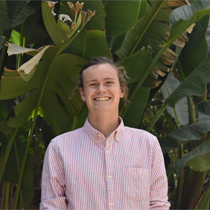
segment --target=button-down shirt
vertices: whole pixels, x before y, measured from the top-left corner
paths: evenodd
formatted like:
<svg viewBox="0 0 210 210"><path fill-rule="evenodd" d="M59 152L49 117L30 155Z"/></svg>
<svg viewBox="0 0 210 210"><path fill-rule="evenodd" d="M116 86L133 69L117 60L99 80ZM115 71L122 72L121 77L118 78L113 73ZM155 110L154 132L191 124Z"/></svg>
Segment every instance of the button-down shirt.
<svg viewBox="0 0 210 210"><path fill-rule="evenodd" d="M94 210L113 209L126 209L124 210L139 209L145 210L150 209L169 209L170 204L168 202L167 191L168 187L166 174L162 152L156 137L145 131L124 126L122 119L119 118L121 122L117 129L107 138L101 133L92 127L87 119L84 126L81 128L61 135L53 139L49 145L46 152L44 161L42 179L42 195L40 209L89 209Z"/></svg>

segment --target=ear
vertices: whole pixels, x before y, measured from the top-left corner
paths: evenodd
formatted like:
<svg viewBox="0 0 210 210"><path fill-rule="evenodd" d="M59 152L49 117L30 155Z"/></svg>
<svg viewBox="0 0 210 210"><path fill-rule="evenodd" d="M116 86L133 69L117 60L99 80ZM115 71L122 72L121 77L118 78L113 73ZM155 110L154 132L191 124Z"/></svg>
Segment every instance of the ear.
<svg viewBox="0 0 210 210"><path fill-rule="evenodd" d="M121 90L120 97L121 98L123 98L125 94L125 87L123 86L121 87L120 88L120 92Z"/></svg>
<svg viewBox="0 0 210 210"><path fill-rule="evenodd" d="M79 90L81 97L82 100L85 101L85 96L83 88L80 87Z"/></svg>

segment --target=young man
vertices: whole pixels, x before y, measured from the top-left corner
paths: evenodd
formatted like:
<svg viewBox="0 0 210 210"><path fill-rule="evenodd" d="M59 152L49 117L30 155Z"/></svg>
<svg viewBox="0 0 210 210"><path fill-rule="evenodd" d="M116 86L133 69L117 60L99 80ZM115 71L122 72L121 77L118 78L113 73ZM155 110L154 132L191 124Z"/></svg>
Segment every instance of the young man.
<svg viewBox="0 0 210 210"><path fill-rule="evenodd" d="M115 65L112 61L104 57L96 57L85 65L80 72L80 92L82 100L86 102L88 109L88 117L83 127L74 131L69 132L59 136L52 140L46 152L43 169L42 182L42 197L40 209L89 209L93 210L112 209L122 209L126 210L137 209L145 210L154 209L169 209L170 205L167 200L167 189L168 187L162 152L156 137L145 131L124 126L122 119L118 115L118 109L120 98L127 98L127 88L123 74Z"/></svg>

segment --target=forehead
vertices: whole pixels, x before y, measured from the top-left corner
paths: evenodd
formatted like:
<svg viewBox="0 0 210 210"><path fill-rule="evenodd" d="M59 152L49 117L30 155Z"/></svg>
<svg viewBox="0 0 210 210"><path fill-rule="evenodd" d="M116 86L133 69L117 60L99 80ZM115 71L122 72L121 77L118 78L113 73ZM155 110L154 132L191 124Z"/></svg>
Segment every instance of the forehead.
<svg viewBox="0 0 210 210"><path fill-rule="evenodd" d="M118 73L117 69L112 66L112 65L108 63L103 63L105 64L100 64L94 65L89 67L83 71L83 82L86 82L87 80L94 79L102 79L109 78L118 79Z"/></svg>

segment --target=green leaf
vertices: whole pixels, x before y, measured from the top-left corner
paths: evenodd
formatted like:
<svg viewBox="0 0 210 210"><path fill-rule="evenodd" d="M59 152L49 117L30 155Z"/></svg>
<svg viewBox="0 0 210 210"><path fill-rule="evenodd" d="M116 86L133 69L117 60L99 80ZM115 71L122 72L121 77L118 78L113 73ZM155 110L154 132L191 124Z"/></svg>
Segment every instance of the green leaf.
<svg viewBox="0 0 210 210"><path fill-rule="evenodd" d="M75 129L83 127L84 124L88 116L88 109L86 105L87 104L85 104L81 112L76 116L75 117L74 125L72 130L76 130Z"/></svg>
<svg viewBox="0 0 210 210"><path fill-rule="evenodd" d="M5 103L4 101L0 101L0 121L3 120L5 120L7 117L7 112L6 108Z"/></svg>
<svg viewBox="0 0 210 210"><path fill-rule="evenodd" d="M184 166L188 166L194 170L199 171L205 171L209 169L210 167L209 159L210 157L210 152L208 152L210 149L210 139L209 139L191 151L189 153L174 164L171 166L172 170L178 175L176 176L180 176L182 172ZM198 163L200 163L199 167L197 164L197 169L195 166L196 162L200 160L200 161L203 161ZM199 158L200 159L198 160L197 158Z"/></svg>
<svg viewBox="0 0 210 210"><path fill-rule="evenodd" d="M195 208L195 210L203 209L204 210L204 209L208 210L209 209L210 199L210 187L208 187L208 188L203 194L200 199L198 204Z"/></svg>
<svg viewBox="0 0 210 210"><path fill-rule="evenodd" d="M90 31L86 31L85 39L84 52L83 57L89 60L90 59L96 56L107 56L108 58L112 58L112 56L110 50L109 50L106 42L106 38L105 31L95 30L88 30Z"/></svg>
<svg viewBox="0 0 210 210"><path fill-rule="evenodd" d="M180 7L172 11L170 18L170 25L171 25L175 22L179 21L180 19L184 20L188 20L192 17L195 12L195 11L202 10L210 8L210 2L208 1L196 0L192 5L188 5Z"/></svg>
<svg viewBox="0 0 210 210"><path fill-rule="evenodd" d="M38 66L36 71L30 81L26 82L17 76L17 71L5 70L1 81L0 100L3 99L15 98L29 92L28 96L19 104L15 108L15 118L9 118L7 124L12 127L21 127L26 122L27 122L32 112L38 105L41 101L40 107L45 121L50 124L54 134L57 135L62 133L68 130L70 125L72 122L73 115L77 115L82 109L84 105L80 98L78 91L76 91L74 96L72 96L73 91L78 80L79 70L86 62L86 60L70 54L62 54L54 58L56 51L56 47L50 47L45 53L45 61L41 61Z"/></svg>
<svg viewBox="0 0 210 210"><path fill-rule="evenodd" d="M35 11L32 7L26 4L26 1L7 1L8 10L8 14L10 21L10 28L14 27L21 24L22 23L27 19L27 17L34 13Z"/></svg>
<svg viewBox="0 0 210 210"><path fill-rule="evenodd" d="M109 47L110 49L111 47L111 53L114 54L114 52L120 49L121 45L122 44L124 39L126 35L127 34L120 34L122 35L111 36L107 36L107 43L109 39L110 41L109 45L108 43Z"/></svg>
<svg viewBox="0 0 210 210"><path fill-rule="evenodd" d="M28 126L29 125L25 125L25 126L18 130L18 131L15 137L15 143L13 143L9 154L6 166L4 172L3 179L8 182L10 182L16 184L18 183L19 173L24 153L26 148L28 132L29 131ZM26 164L26 167L24 171L22 187L23 203L24 207L26 207L30 204L33 199L34 194L33 181L33 151L34 150L30 149ZM7 145L9 144L7 140L5 138L1 138L1 142L3 154L5 153ZM15 149L17 152L18 158L17 158ZM16 150L15 148L16 145Z"/></svg>
<svg viewBox="0 0 210 210"><path fill-rule="evenodd" d="M123 59L123 63L126 69L129 79L129 84L131 84L139 81L146 68L147 68L150 63L152 59L152 49L153 48L149 47L145 49L144 46L141 50L134 54L128 57L126 57Z"/></svg>
<svg viewBox="0 0 210 210"><path fill-rule="evenodd" d="M208 27L206 33L206 38L208 46L208 55L210 52L210 21L209 19ZM209 18L210 20L210 15Z"/></svg>
<svg viewBox="0 0 210 210"><path fill-rule="evenodd" d="M108 1L108 2L105 7L106 17L105 21L106 25L106 31L107 35L117 35L126 33L129 30L133 27L136 22L138 18L139 12L140 10L141 0L136 1L129 0L131 1Z"/></svg>
<svg viewBox="0 0 210 210"><path fill-rule="evenodd" d="M199 121L206 120L208 120L210 116L210 101L205 101L200 103L195 105L196 107L197 112Z"/></svg>
<svg viewBox="0 0 210 210"><path fill-rule="evenodd" d="M193 29L192 33L188 35L189 40L184 47L180 55L179 54L179 59L185 78L203 61L206 57L208 52L208 48L206 40L206 30L208 25L209 15L205 15L202 19L198 21Z"/></svg>
<svg viewBox="0 0 210 210"><path fill-rule="evenodd" d="M142 18L138 20L132 29L128 32L120 50L117 51L116 54L118 57L131 55L132 54L140 49L144 46L147 47L147 46L151 46L156 54L161 48L159 45L164 45L165 42L168 36L165 32L170 30L168 23L169 18L171 11L171 10L167 5L167 1L163 0L160 1L150 1L150 3L149 4L147 0L146 7L147 9L145 14Z"/></svg>
<svg viewBox="0 0 210 210"><path fill-rule="evenodd" d="M55 20L55 19L51 11L53 9L49 7L47 2L42 2L42 9L43 19L47 30L53 41L58 48L62 46L64 42L65 43L69 38L68 35L73 33L69 26L65 23L63 23L59 18L57 24Z"/></svg>
<svg viewBox="0 0 210 210"><path fill-rule="evenodd" d="M166 99L165 104L174 108L177 101L181 100L180 99L190 95L196 95L201 96L204 94L205 90L205 85L210 79L209 68L210 70L210 57L208 58L207 58L186 78L176 90Z"/></svg>
<svg viewBox="0 0 210 210"><path fill-rule="evenodd" d="M42 13L45 25L48 32L55 44L59 49L58 53L60 53L66 49L69 45L75 38L91 18L91 17L95 15L95 12L89 11L87 14L86 12L81 10L78 14L75 12L73 20L71 20L71 19L68 15L64 14L59 15L59 17L57 21L57 23L54 17L56 15L51 12L56 2L54 2L50 4L50 2L42 2ZM80 4L81 8L82 6L83 5L78 2L75 4ZM68 2L69 4L72 2Z"/></svg>
<svg viewBox="0 0 210 210"><path fill-rule="evenodd" d="M204 154L202 154L191 159L187 162L184 164L195 171L202 172L203 172L209 169L210 167L210 145L206 146L205 144L205 149L206 151L208 147L208 152L207 152Z"/></svg>
<svg viewBox="0 0 210 210"><path fill-rule="evenodd" d="M4 31L9 28L10 24L10 23L7 11L7 2L6 0L2 0L1 2L0 0L0 36L2 36Z"/></svg>
<svg viewBox="0 0 210 210"><path fill-rule="evenodd" d="M181 143L182 143L187 140L200 140L203 136L204 134L210 130L210 119L206 120L203 120L203 121L188 125L179 129L160 139L159 142L161 146L163 153L166 153L175 148Z"/></svg>
<svg viewBox="0 0 210 210"><path fill-rule="evenodd" d="M143 47L140 51L128 57L125 57L123 60L124 65L130 79L129 83L133 83L132 86L132 90L130 93L129 101L132 102L136 96L136 95L139 90L139 89L145 80L149 75L150 72L145 72L145 69L150 65L151 61L151 47L149 47L146 49ZM132 103L128 103L126 107L122 110L121 109L122 114L121 115L124 120L124 118L125 116L131 104ZM150 83L150 88L153 84L153 82Z"/></svg>
<svg viewBox="0 0 210 210"><path fill-rule="evenodd" d="M140 9L139 15L138 19L140 19L145 15L146 11L146 0L141 0Z"/></svg>
<svg viewBox="0 0 210 210"><path fill-rule="evenodd" d="M104 10L102 1L94 0L93 1L89 0L86 0L81 2L84 2L84 10L85 10L89 9L93 11L95 10L96 12L95 14L87 24L87 30L104 30L105 28L105 21L104 21L106 14Z"/></svg>
<svg viewBox="0 0 210 210"><path fill-rule="evenodd" d="M48 36L47 32L44 27L40 24L41 14L41 6L40 2L36 1L33 1L33 4L39 4L39 6L36 12L29 16L24 23L24 27L21 26L23 25L20 25L16 27L14 27L11 34L9 38L9 41L13 43L21 46L20 43L21 37L20 39L21 33L21 27L22 29L22 35L27 38L25 38L25 46L30 46L36 47L36 46L40 47L40 46L43 42L48 45L51 44L52 41L51 40L47 42L47 37L49 40L49 34Z"/></svg>
<svg viewBox="0 0 210 210"><path fill-rule="evenodd" d="M145 88L141 87L137 93L132 101L130 102L131 104L123 120L125 125L131 127L138 128L140 123L141 123L143 114L144 112L148 101L150 90L149 88Z"/></svg>
<svg viewBox="0 0 210 210"><path fill-rule="evenodd" d="M0 50L3 48L5 39L4 37L0 36Z"/></svg>
<svg viewBox="0 0 210 210"><path fill-rule="evenodd" d="M171 114L172 117L175 118L177 124L180 125L185 125L189 124L189 120L188 105L187 100L188 99L184 98L177 103L176 102L175 108L167 107L167 110L169 114ZM174 77L172 73L169 73L168 77L167 78L164 83L160 89L163 95L165 101L172 93L180 84L180 82Z"/></svg>

